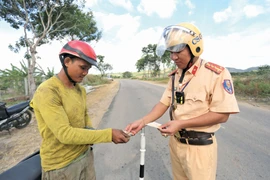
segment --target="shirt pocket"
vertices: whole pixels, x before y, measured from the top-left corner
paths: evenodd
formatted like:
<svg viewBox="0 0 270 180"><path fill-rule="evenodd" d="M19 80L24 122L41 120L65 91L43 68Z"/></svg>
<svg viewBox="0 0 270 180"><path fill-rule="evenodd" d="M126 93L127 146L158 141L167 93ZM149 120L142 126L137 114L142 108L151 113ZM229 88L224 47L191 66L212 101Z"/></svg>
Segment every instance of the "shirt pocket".
<svg viewBox="0 0 270 180"><path fill-rule="evenodd" d="M206 101L206 97L207 97L205 92L193 92L191 93L187 93L185 98L186 102L187 103L191 104L202 103Z"/></svg>
<svg viewBox="0 0 270 180"><path fill-rule="evenodd" d="M188 119L194 117L196 117L207 112L208 112L208 105L207 94L204 92L190 92L185 94L185 100L184 104L177 104L177 111L175 112L177 117L184 119Z"/></svg>

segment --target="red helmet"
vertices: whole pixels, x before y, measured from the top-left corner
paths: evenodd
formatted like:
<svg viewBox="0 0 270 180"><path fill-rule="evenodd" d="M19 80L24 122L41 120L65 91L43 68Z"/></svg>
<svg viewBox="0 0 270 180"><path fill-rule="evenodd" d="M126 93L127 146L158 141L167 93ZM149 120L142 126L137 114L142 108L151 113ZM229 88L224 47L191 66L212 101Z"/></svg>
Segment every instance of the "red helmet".
<svg viewBox="0 0 270 180"><path fill-rule="evenodd" d="M68 43L64 45L59 54L61 62L64 58L63 57L64 54L69 54L80 58L97 67L98 68L97 64L96 55L93 49L90 45L85 42L77 40L72 40L74 41L69 41Z"/></svg>

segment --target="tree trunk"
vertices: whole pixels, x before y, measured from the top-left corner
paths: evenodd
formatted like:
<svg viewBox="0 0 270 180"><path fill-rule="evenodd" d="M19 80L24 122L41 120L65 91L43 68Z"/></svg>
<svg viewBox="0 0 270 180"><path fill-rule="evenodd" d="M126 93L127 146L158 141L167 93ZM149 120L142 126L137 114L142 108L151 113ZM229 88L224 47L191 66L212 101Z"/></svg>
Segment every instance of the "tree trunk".
<svg viewBox="0 0 270 180"><path fill-rule="evenodd" d="M31 100L33 96L36 89L36 86L34 78L33 73L30 74L29 72L28 76L29 90L29 97Z"/></svg>
<svg viewBox="0 0 270 180"><path fill-rule="evenodd" d="M29 96L31 100L33 96L36 89L36 85L34 77L34 72L36 61L35 53L33 52L36 52L31 50L31 59L29 60L30 62L28 71L28 75L29 91Z"/></svg>

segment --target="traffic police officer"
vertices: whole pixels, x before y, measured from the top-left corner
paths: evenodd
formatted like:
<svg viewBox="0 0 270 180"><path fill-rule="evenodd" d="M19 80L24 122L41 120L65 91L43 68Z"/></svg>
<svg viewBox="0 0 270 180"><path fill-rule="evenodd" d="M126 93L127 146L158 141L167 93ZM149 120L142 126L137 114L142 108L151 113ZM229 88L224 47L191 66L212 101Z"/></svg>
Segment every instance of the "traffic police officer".
<svg viewBox="0 0 270 180"><path fill-rule="evenodd" d="M158 128L163 136L170 136L169 142L173 176L174 180L181 180L185 179L194 180L213 180L216 178L217 160L217 143L215 133L220 127L220 123L225 123L228 119L230 114L234 114L239 112L239 108L234 93L232 78L229 71L225 68L205 60L199 57L203 52L203 38L199 29L191 23L181 23L181 24L169 26L165 28L156 49L156 54L161 57L165 51L170 51L170 57L174 62L178 68L170 74L171 78L160 100L148 114L128 125L125 130L134 134L138 133L146 124L154 121L161 117L170 107L171 116L171 120Z"/></svg>

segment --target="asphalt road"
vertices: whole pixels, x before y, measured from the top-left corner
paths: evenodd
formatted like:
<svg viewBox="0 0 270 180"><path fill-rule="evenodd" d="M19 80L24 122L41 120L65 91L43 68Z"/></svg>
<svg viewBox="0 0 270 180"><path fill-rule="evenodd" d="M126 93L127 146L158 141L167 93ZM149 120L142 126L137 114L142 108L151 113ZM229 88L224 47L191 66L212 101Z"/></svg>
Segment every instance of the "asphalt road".
<svg viewBox="0 0 270 180"><path fill-rule="evenodd" d="M269 179L270 175L270 129L269 131L270 110L265 110L248 105L239 103L241 113L231 116L228 122L222 125L221 129L216 134L218 141L218 161L217 180L246 180ZM126 125L141 117L150 111L155 103L158 102L164 90L164 87L159 86L135 80L120 80L120 86L119 90L107 112L104 116L99 126L100 129L110 127L120 129L124 129ZM95 163L97 178L99 180L134 180L139 179L141 154L140 149L141 132L131 138L127 144L117 144L110 143L94 145ZM146 148L144 170L144 180L170 180L172 177L168 145L168 139L161 136L157 129L149 127L145 127L143 131L146 139ZM169 114L167 113L157 121L163 123L169 120Z"/></svg>

